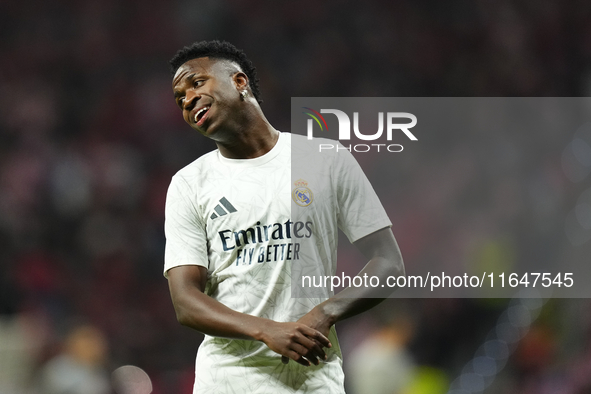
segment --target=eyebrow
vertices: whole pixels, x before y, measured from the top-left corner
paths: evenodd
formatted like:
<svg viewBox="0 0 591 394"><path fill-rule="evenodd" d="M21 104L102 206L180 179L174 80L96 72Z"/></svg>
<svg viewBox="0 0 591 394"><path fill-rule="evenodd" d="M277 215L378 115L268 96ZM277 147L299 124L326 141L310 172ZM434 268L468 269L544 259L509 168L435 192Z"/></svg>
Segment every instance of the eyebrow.
<svg viewBox="0 0 591 394"><path fill-rule="evenodd" d="M193 73L183 78L186 80L188 80L194 77L198 73ZM183 95L181 94L183 93L178 92L180 91L175 91L174 93L174 97L177 98Z"/></svg>

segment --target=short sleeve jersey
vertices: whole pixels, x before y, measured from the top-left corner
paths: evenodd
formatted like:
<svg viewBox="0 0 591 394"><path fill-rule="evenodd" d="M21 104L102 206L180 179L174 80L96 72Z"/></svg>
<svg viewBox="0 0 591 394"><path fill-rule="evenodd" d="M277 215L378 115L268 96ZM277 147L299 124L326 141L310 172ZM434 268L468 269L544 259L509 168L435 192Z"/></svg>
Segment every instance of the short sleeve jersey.
<svg viewBox="0 0 591 394"><path fill-rule="evenodd" d="M338 229L342 229L351 242L391 224L379 200L355 159L346 150L318 155L312 160L303 136L281 133L275 146L264 155L253 159L237 160L224 158L217 150L204 155L181 170L173 177L167 194L165 230L166 244L164 272L181 265L198 265L207 268L206 294L236 311L277 321L295 321L332 295L328 290L310 297L293 297L292 274L314 264L320 272L329 275L336 274L336 256ZM262 342L211 337L206 335L197 355L195 393L213 392L218 393L344 393L342 357L333 326L329 338L334 346L327 350L328 361L317 366L304 367L292 361L286 364Z"/></svg>

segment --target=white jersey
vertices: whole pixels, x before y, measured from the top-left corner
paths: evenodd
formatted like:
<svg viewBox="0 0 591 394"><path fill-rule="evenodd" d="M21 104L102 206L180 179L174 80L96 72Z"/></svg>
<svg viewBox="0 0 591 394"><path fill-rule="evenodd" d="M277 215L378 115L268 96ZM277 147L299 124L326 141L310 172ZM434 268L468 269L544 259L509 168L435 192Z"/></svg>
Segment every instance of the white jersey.
<svg viewBox="0 0 591 394"><path fill-rule="evenodd" d="M164 272L179 265L199 265L207 268L208 275L205 293L235 311L278 321L295 321L332 295L326 288L314 293L315 298L303 297L291 284L310 267L318 274L333 275L336 271L336 255L338 228L342 229L351 242L391 224L375 193L354 158L346 151L323 153L310 160L305 148L299 149L306 137L281 133L277 143L267 154L254 159L234 160L225 158L216 150L201 157L178 172L173 178L167 195L165 232L167 237ZM327 349L328 361L317 366L304 367L292 361L283 365L280 356L258 341L236 340L206 336L198 351L196 365L195 393L344 393L344 383L341 353L333 326L329 336L333 348Z"/></svg>

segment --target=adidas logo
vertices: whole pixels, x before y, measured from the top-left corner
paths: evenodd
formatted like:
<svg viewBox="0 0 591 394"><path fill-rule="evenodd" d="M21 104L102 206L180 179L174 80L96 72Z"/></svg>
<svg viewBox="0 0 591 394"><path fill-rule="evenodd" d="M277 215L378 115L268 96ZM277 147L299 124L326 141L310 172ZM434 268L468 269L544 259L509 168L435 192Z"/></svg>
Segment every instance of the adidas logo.
<svg viewBox="0 0 591 394"><path fill-rule="evenodd" d="M237 211L233 205L224 197L223 197L218 201L220 202L214 209L215 213L214 211L210 217L212 220L225 215L229 213L232 213Z"/></svg>

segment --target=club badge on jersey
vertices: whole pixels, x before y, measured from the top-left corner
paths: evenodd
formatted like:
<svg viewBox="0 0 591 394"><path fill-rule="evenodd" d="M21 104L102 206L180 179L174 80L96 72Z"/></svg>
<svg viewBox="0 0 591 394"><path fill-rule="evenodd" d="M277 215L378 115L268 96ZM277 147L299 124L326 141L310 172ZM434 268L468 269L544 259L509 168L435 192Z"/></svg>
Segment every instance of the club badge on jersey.
<svg viewBox="0 0 591 394"><path fill-rule="evenodd" d="M308 188L308 184L304 179L300 179L294 182L295 187L292 192L292 198L297 205L304 207L309 206L312 202L314 198L312 191Z"/></svg>

